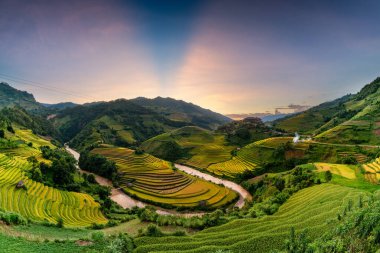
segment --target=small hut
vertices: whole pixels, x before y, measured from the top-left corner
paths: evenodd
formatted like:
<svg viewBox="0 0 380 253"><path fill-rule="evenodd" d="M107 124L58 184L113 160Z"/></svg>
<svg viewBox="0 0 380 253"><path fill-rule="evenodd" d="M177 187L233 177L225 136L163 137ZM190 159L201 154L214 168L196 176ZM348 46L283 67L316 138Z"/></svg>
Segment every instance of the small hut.
<svg viewBox="0 0 380 253"><path fill-rule="evenodd" d="M16 188L24 188L24 182L25 181L21 180L17 183Z"/></svg>

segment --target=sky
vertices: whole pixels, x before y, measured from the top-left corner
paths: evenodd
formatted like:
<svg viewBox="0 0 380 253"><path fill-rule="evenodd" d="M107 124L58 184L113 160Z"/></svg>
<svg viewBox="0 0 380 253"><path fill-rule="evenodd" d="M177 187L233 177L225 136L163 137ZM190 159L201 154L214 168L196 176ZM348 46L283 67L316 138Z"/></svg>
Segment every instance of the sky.
<svg viewBox="0 0 380 253"><path fill-rule="evenodd" d="M38 1L0 0L0 81L5 81L16 88L32 92L38 101L48 103L71 101L78 103L109 100L142 96L152 98L159 96L181 99L221 113L248 113L261 112L289 104L314 105L354 92L380 75L380 23L378 16L380 9L380 1L292 0L285 1L227 0L96 0Z"/></svg>

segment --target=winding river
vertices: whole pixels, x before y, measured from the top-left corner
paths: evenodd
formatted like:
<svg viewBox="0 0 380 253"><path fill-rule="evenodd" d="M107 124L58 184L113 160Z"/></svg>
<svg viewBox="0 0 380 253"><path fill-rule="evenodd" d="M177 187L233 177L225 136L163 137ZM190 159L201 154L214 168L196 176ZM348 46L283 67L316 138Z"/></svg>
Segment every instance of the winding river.
<svg viewBox="0 0 380 253"><path fill-rule="evenodd" d="M252 196L244 188L237 184L233 182L224 179L220 179L213 176L209 174L204 173L197 170L184 165L176 164L175 165L176 168L186 173L206 180L212 182L216 184L220 184L235 191L239 194L239 199L235 205L235 207L241 208L245 205L245 200L251 200ZM105 186L111 187L111 194L110 198L124 208L140 207L144 207L150 205L141 201L135 200L125 193L120 189L114 188L112 182L108 179L87 171L82 170L78 167L81 173L93 174L98 184ZM179 212L172 210L165 209L158 207L154 207L157 209L157 213L163 215L173 215L185 217L201 216L205 214L205 212ZM67 145L65 145L66 150L73 155L76 160L79 161L80 154L71 148Z"/></svg>

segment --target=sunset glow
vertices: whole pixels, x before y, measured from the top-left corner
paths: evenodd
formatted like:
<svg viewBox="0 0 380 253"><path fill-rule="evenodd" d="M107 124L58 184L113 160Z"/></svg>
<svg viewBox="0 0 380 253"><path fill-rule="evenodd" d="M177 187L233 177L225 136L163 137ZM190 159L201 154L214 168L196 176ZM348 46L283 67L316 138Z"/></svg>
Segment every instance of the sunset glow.
<svg viewBox="0 0 380 253"><path fill-rule="evenodd" d="M354 1L347 1L343 4L332 4L328 1L320 2L316 7L313 1L299 1L285 5L280 1L187 1L165 1L157 7L156 1L37 1L32 4L28 1L10 1L0 1L1 14L0 21L0 74L20 77L49 86L67 90L80 96L70 96L27 85L1 76L2 81L6 81L18 88L33 92L38 100L49 103L67 101L82 103L97 100L109 100L142 96L149 97L163 96L186 100L223 113L246 112L257 112L292 103L313 105L357 90L377 74L380 61L378 46L380 28L376 24L379 3L371 0L356 8ZM326 88L330 90L328 94L320 91Z"/></svg>

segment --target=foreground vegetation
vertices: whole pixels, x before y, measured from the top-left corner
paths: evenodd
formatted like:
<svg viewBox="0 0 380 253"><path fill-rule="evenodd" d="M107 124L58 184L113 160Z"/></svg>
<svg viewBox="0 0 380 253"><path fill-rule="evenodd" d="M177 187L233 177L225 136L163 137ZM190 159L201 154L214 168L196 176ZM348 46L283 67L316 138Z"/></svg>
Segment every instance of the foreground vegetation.
<svg viewBox="0 0 380 253"><path fill-rule="evenodd" d="M283 244L292 226L297 231L301 231L307 226L310 230L310 237L315 238L325 231L332 228L337 222L338 214L343 211L348 201L359 202L359 196L365 194L357 190L351 188L335 185L327 184L323 184L302 190L293 196L273 215L257 219L238 219L224 225L208 229L198 233L196 235L183 238L169 237L162 238L150 237L145 237L136 239L137 248L136 252L203 252L212 252L219 249L230 250L233 252L267 252L271 250L284 248Z"/></svg>

